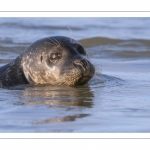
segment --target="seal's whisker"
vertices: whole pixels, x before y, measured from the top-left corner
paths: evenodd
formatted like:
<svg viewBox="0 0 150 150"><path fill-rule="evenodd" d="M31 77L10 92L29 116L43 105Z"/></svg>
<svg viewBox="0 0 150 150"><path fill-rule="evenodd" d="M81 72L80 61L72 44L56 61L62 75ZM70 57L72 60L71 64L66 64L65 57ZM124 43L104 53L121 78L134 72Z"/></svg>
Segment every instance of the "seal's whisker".
<svg viewBox="0 0 150 150"><path fill-rule="evenodd" d="M88 52L86 50L86 55L88 58L89 60L90 58Z"/></svg>
<svg viewBox="0 0 150 150"><path fill-rule="evenodd" d="M71 31L70 27L66 27L70 30L71 33L71 36L70 41L72 44L72 29Z"/></svg>
<svg viewBox="0 0 150 150"><path fill-rule="evenodd" d="M54 39L58 45L59 46L60 46L60 42L59 44L58 40Z"/></svg>
<svg viewBox="0 0 150 150"><path fill-rule="evenodd" d="M99 80L102 74L102 70L99 65L100 64L98 64L95 62L93 63L95 67L95 71L94 78Z"/></svg>
<svg viewBox="0 0 150 150"><path fill-rule="evenodd" d="M100 66L97 62L93 61L95 62L91 62L94 64L95 68L95 75L96 73L101 74L102 72L102 71L101 67L102 69L101 64Z"/></svg>
<svg viewBox="0 0 150 150"><path fill-rule="evenodd" d="M101 73L102 71L102 69L97 66L95 66L95 68L96 72Z"/></svg>
<svg viewBox="0 0 150 150"><path fill-rule="evenodd" d="M58 44L57 41L53 38L52 38L54 43L58 46L59 46L59 42Z"/></svg>
<svg viewBox="0 0 150 150"><path fill-rule="evenodd" d="M58 45L53 39L47 38L50 40L54 43L54 45L58 46Z"/></svg>

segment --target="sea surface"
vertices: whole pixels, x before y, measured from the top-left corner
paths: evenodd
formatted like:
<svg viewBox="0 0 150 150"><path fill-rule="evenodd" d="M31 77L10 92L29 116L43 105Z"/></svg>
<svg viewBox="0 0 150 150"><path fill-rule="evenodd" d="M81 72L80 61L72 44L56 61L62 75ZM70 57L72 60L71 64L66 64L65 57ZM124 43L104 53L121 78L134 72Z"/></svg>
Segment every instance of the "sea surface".
<svg viewBox="0 0 150 150"><path fill-rule="evenodd" d="M85 48L89 55L91 61L95 65L96 71L95 75L91 80L88 85L75 87L64 87L36 86L26 85L7 88L0 88L0 132L19 133L17 132L30 133L84 133L119 133L150 132L150 18L95 18L97 17L89 18L37 18L0 18L0 67L15 59L18 56L33 42L41 38L58 35L70 37L79 41Z"/></svg>

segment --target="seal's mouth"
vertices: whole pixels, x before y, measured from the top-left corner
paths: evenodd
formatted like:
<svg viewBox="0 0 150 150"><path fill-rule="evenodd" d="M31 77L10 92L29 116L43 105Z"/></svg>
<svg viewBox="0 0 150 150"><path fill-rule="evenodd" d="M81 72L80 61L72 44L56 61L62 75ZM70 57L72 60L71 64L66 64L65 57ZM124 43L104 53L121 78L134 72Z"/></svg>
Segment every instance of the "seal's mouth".
<svg viewBox="0 0 150 150"><path fill-rule="evenodd" d="M71 68L68 66L66 66L66 69L62 70L61 75L59 79L59 83L61 83L58 85L64 85L73 86L71 87L75 86L87 84L89 80L93 77L95 72L95 68L88 60L82 59L83 60L79 60L75 61Z"/></svg>

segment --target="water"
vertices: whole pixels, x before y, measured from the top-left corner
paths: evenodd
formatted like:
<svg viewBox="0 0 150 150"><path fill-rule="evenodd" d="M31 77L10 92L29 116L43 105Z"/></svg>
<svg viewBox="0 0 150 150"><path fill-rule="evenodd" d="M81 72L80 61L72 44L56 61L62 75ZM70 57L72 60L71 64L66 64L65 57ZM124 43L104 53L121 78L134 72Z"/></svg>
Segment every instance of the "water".
<svg viewBox="0 0 150 150"><path fill-rule="evenodd" d="M103 132L150 132L150 93L149 95L150 82L150 18L0 18L0 67L16 58L27 47L32 43L37 40L44 37L59 35L68 36L78 40L86 48L91 60L94 64L97 72L88 85L76 87L57 87L43 86L35 87L30 85L13 87L7 89L3 88L0 89L0 132L82 132L94 132L98 133ZM67 28L71 28L72 32Z"/></svg>

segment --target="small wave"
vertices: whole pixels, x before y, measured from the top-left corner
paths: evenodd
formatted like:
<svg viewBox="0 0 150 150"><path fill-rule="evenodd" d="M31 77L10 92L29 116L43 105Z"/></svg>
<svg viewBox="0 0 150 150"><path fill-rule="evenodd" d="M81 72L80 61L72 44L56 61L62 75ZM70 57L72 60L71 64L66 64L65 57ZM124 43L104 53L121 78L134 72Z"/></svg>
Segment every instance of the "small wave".
<svg viewBox="0 0 150 150"><path fill-rule="evenodd" d="M150 47L150 40L140 39L132 39L128 40L118 39L114 39L102 37L95 37L91 38L85 39L80 40L81 44L82 44L86 47L90 47L102 45L114 45L129 46L139 46L143 45L141 46L146 46Z"/></svg>
<svg viewBox="0 0 150 150"><path fill-rule="evenodd" d="M115 44L115 45L125 40L113 39L102 37L92 37L94 38L83 39L79 41L83 46L84 44L84 47L90 47L102 45Z"/></svg>
<svg viewBox="0 0 150 150"><path fill-rule="evenodd" d="M80 43L86 48L87 48L88 53L92 56L104 58L108 57L108 58L112 57L111 58L148 58L150 57L150 40L138 39L125 40L119 39L113 39L101 37L92 37L94 38L84 39L80 40Z"/></svg>
<svg viewBox="0 0 150 150"><path fill-rule="evenodd" d="M49 29L54 30L68 30L67 26L58 26L54 25L56 26L52 25L43 25L39 24L41 25L35 24L25 24L21 23L23 24L20 23L20 24L17 22L13 22L9 23L1 23L0 25L1 27L10 28L10 27L13 28L13 27L16 28L28 29L37 30L37 29L42 30L51 30ZM84 30L82 28L76 27L71 27L72 30L77 31Z"/></svg>
<svg viewBox="0 0 150 150"><path fill-rule="evenodd" d="M91 79L90 84L91 87L94 88L110 87L119 86L124 85L125 81L124 83L124 80L121 79L116 77L103 74L95 74L95 76Z"/></svg>

